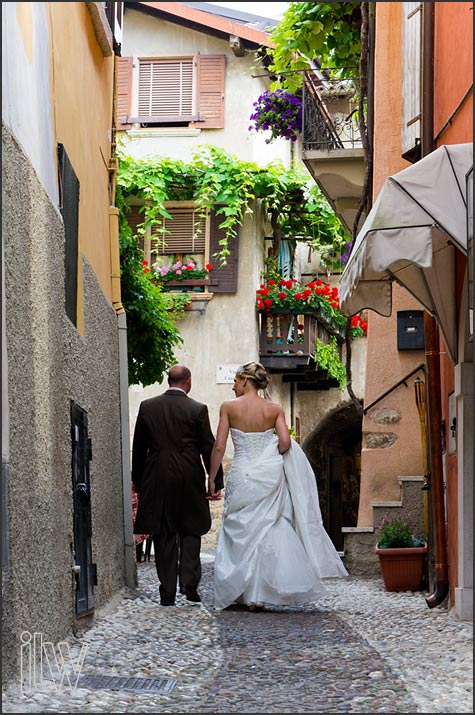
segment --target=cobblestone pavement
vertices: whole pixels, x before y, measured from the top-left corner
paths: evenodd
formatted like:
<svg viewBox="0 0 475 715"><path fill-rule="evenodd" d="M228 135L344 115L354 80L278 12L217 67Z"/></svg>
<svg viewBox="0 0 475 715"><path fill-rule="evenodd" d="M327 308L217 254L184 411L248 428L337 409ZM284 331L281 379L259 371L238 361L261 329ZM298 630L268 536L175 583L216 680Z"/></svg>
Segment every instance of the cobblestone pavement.
<svg viewBox="0 0 475 715"><path fill-rule="evenodd" d="M472 624L456 622L444 608L428 609L423 593L387 593L380 579L329 579L327 593L317 604L296 608L280 608L258 613L239 608L213 611L213 548L205 548L203 554L202 605L192 605L179 595L176 607L160 607L154 560L138 565L139 589L128 589L97 614L93 626L68 642L73 660L77 657L83 644L89 646L81 673L171 679L176 683L169 693L149 693L57 687L47 677L34 691L22 693L18 685L11 686L3 695L3 712L50 712L73 713L105 712L166 713L352 713L387 712L458 713L473 712L472 685Z"/></svg>

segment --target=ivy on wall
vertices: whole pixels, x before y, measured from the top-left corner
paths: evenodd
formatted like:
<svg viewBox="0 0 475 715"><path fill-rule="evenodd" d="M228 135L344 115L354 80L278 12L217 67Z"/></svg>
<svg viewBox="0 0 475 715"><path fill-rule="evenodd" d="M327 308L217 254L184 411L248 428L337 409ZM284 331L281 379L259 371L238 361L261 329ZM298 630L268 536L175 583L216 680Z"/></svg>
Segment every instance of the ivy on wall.
<svg viewBox="0 0 475 715"><path fill-rule="evenodd" d="M144 270L143 257L136 238L149 232L157 241L163 240L161 232L162 217L172 218L166 208L166 201L194 201L196 209L202 215L218 204L217 214L225 236L220 242L220 251L213 259L225 264L228 255L230 242L237 239L237 230L246 215L251 215L254 200L259 200L270 215L276 252L282 238L305 242L321 255L322 261L328 265L338 264L349 238L326 198L306 173L300 168L287 169L277 161L263 167L242 160L218 147L204 146L198 149L189 162L158 156L139 159L129 156L122 146L118 151L119 167L117 181L116 203L119 210L122 300L127 314L128 329L129 383L147 385L162 380L164 372L175 362L174 349L183 342L175 323L182 314L188 296L163 292L153 279L153 271ZM132 201L143 200L143 222L137 226L134 236L127 220Z"/></svg>

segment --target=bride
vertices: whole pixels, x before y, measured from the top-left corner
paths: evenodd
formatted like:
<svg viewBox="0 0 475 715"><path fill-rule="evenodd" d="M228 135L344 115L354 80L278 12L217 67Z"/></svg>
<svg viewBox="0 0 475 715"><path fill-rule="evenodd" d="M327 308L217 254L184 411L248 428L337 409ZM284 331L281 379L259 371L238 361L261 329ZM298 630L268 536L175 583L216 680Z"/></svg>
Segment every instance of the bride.
<svg viewBox="0 0 475 715"><path fill-rule="evenodd" d="M292 605L312 602L326 591L321 579L348 575L333 544L323 526L319 504L315 475L302 449L290 436L282 407L260 396L258 390L266 390L269 381L266 370L260 363L250 362L239 368L235 376L233 390L237 399L222 403L215 444L212 452L209 476L209 494L215 495L215 476L224 455L229 431L234 445L234 457L226 481L223 518L217 544L214 572L215 586L215 608L223 609L234 603L247 604L251 609L262 608L263 604Z"/></svg>

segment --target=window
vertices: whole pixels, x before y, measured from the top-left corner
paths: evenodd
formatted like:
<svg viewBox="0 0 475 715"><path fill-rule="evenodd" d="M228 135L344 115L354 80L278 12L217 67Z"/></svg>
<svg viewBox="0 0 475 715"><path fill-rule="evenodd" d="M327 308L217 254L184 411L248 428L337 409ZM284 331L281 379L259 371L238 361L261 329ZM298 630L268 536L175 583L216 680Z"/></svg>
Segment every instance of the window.
<svg viewBox="0 0 475 715"><path fill-rule="evenodd" d="M120 51L120 47L122 42L122 30L123 8L124 2L104 2L104 9L111 29L113 34L114 44L114 50Z"/></svg>
<svg viewBox="0 0 475 715"><path fill-rule="evenodd" d="M167 58L136 58L127 57L119 58L118 83L117 126L120 130L130 128L132 124L140 124L141 127L192 126L208 129L224 128L224 99L225 55L194 55L196 56ZM135 85L136 102L131 106L132 85Z"/></svg>
<svg viewBox="0 0 475 715"><path fill-rule="evenodd" d="M160 227L152 232L147 228L144 234L138 226L143 222L143 213L138 205L133 206L128 218L128 222L136 236L140 246L144 252L144 258L150 265L171 266L179 260L185 262L189 259L202 269L208 262L214 266L210 277L210 283L205 290L215 293L233 293L237 291L238 245L239 239L235 238L230 246L231 254L228 258L226 266L219 267L219 261L215 255L220 249L219 241L224 237L224 231L218 227L222 219L213 211L204 219L195 210L193 204L182 202L167 204L167 210L172 218L162 218Z"/></svg>
<svg viewBox="0 0 475 715"><path fill-rule="evenodd" d="M77 326L77 292L78 270L78 226L79 204L79 182L68 156L62 144L58 144L59 181L60 209L63 218L65 239L65 305L66 313L73 324Z"/></svg>
<svg viewBox="0 0 475 715"><path fill-rule="evenodd" d="M402 50L403 75L402 80L403 113L402 130L402 156L409 161L413 162L420 158L421 128L421 62L422 4L418 2L403 2L403 27Z"/></svg>
<svg viewBox="0 0 475 715"><path fill-rule="evenodd" d="M138 113L139 117L179 117L189 120L195 120L199 117L193 115L193 59L162 60L139 60L139 84Z"/></svg>

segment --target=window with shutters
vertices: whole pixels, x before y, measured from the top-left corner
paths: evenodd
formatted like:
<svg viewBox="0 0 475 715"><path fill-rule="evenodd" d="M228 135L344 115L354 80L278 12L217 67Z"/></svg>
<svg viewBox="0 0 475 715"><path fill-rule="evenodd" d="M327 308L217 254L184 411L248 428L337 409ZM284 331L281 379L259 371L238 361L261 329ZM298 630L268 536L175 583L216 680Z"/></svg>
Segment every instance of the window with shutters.
<svg viewBox="0 0 475 715"><path fill-rule="evenodd" d="M216 255L220 249L219 241L224 237L224 230L218 227L222 220L213 210L204 218L196 212L194 205L186 202L166 204L166 208L171 217L162 217L158 227L144 229L139 227L143 220L143 213L138 205L133 206L128 216L128 221L144 253L144 258L150 265L159 269L163 266L171 267L179 261L185 263L189 260L193 261L198 268L204 268L208 262L214 266L208 279L202 282L204 291L215 293L233 293L237 291L238 238L234 239L230 247L231 253L225 266L220 266Z"/></svg>
<svg viewBox="0 0 475 715"><path fill-rule="evenodd" d="M58 159L60 210L63 218L64 226L65 250L65 312L73 324L77 326L78 265L78 228L80 183L63 144L57 144Z"/></svg>
<svg viewBox="0 0 475 715"><path fill-rule="evenodd" d="M403 116L402 127L402 156L410 161L415 161L420 158L421 138L421 121L422 117L421 100L421 66L422 2L403 2L403 9L402 66L403 64L402 77Z"/></svg>
<svg viewBox="0 0 475 715"><path fill-rule="evenodd" d="M224 127L224 101L225 55L202 55L198 54L192 57L156 58L137 58L125 57L119 58L117 124L118 129L128 129L134 124L138 124L142 127L193 126L198 128L211 129ZM132 93L135 99L131 102Z"/></svg>

